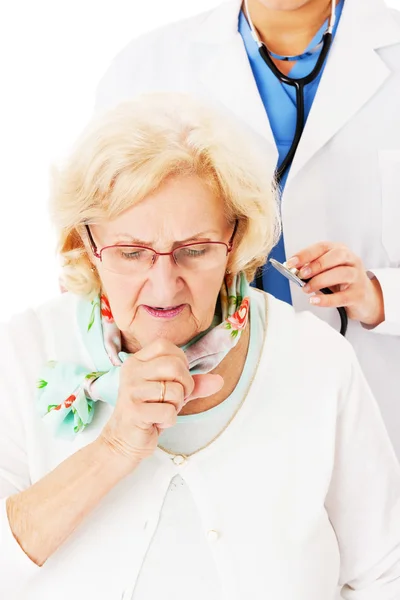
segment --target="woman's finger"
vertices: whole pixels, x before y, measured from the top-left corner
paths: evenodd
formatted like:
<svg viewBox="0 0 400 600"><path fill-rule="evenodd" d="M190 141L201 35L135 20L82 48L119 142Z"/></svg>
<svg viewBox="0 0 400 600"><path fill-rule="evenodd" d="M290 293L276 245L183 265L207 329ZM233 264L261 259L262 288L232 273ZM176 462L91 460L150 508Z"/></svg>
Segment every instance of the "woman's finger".
<svg viewBox="0 0 400 600"><path fill-rule="evenodd" d="M183 387L184 397L188 396L192 393L194 386L194 382L188 368L179 356L160 356L148 362L141 364L140 373L141 379L147 381L160 381L177 382Z"/></svg>
<svg viewBox="0 0 400 600"><path fill-rule="evenodd" d="M185 404L191 400L198 398L202 398L210 396L216 393L221 390L224 384L224 380L221 375L214 374L208 373L210 374L201 374L193 375L194 384L194 388L192 392L189 396L185 398Z"/></svg>
<svg viewBox="0 0 400 600"><path fill-rule="evenodd" d="M330 242L319 242L302 250L288 260L286 262L286 266L289 268L295 267L300 268L307 264L312 262L333 249L337 244Z"/></svg>
<svg viewBox="0 0 400 600"><path fill-rule="evenodd" d="M338 246L333 248L321 256L302 267L300 271L300 278L309 279L319 274L339 266L354 266L356 262L356 257L350 250L343 246Z"/></svg>
<svg viewBox="0 0 400 600"><path fill-rule="evenodd" d="M155 425L161 429L163 429L174 426L177 420L177 412L174 406L169 403L143 403L135 405L134 409L135 425L139 428L148 429L153 425Z"/></svg>
<svg viewBox="0 0 400 600"><path fill-rule="evenodd" d="M358 275L357 270L353 267L342 266L331 269L313 277L302 289L307 293L317 292L324 288L332 288L336 286L353 284L357 279Z"/></svg>
<svg viewBox="0 0 400 600"><path fill-rule="evenodd" d="M176 356L182 360L185 365L188 365L188 361L185 354L183 350L168 340L160 338L153 342L143 348L134 354L135 359L141 362L147 362L156 358L164 356L166 357L171 356Z"/></svg>
<svg viewBox="0 0 400 600"><path fill-rule="evenodd" d="M352 306L354 302L352 296L351 289L345 291L341 291L331 294L327 295L319 293L310 297L310 304L315 305L322 307L343 307Z"/></svg>
<svg viewBox="0 0 400 600"><path fill-rule="evenodd" d="M173 405L178 412L180 411L184 403L184 388L180 383L172 381L143 381L133 389L133 400L151 403L165 402Z"/></svg>

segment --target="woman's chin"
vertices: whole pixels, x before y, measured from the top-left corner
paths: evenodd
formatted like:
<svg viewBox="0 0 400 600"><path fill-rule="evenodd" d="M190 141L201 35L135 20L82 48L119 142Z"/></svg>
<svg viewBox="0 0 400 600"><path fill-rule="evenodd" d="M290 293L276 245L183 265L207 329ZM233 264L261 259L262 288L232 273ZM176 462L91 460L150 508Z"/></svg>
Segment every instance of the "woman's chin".
<svg viewBox="0 0 400 600"><path fill-rule="evenodd" d="M198 324L194 318L187 304L185 308L176 315L170 318L162 317L158 318L141 307L140 308L131 324L130 330L125 330L123 335L126 351L132 353L160 339L166 340L179 347L184 345L194 338L199 332Z"/></svg>

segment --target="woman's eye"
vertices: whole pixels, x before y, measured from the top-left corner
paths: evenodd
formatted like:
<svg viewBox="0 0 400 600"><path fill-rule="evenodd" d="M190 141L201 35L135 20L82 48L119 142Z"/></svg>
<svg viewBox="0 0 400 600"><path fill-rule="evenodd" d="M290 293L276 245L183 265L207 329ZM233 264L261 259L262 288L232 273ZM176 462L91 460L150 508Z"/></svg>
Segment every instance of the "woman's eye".
<svg viewBox="0 0 400 600"><path fill-rule="evenodd" d="M145 251L141 250L133 250L131 251L121 251L121 255L123 259L128 260L140 260L144 255Z"/></svg>
<svg viewBox="0 0 400 600"><path fill-rule="evenodd" d="M184 253L189 257L198 257L202 256L207 253L207 248L203 246L199 246L201 247L188 247L184 249Z"/></svg>

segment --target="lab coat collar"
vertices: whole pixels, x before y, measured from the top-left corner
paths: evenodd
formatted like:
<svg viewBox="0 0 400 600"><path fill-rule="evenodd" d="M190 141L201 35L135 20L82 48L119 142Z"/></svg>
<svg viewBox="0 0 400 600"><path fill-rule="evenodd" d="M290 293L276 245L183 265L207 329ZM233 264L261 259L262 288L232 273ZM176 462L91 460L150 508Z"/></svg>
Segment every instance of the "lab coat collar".
<svg viewBox="0 0 400 600"><path fill-rule="evenodd" d="M195 42L201 42L209 44L222 44L234 38L238 32L238 19L242 4L242 0L230 0L219 5L214 9L204 14L204 20L197 22L194 30L190 33L191 39Z"/></svg>
<svg viewBox="0 0 400 600"><path fill-rule="evenodd" d="M308 162L368 101L379 89L390 74L390 70L378 54L377 50L400 42L400 24L382 0L345 0L342 14L334 42L301 140L288 178L287 185ZM203 47L205 60L198 76L211 96L217 99L268 142L266 149L270 150L270 159L276 163L277 152L270 124L253 76L241 36L238 32L238 18L242 0L230 0L205 15L190 34L192 42ZM342 92L338 94L338 81Z"/></svg>
<svg viewBox="0 0 400 600"><path fill-rule="evenodd" d="M377 49L394 44L400 43L400 20L396 20L393 10L389 9L383 0L345 0L346 18L355 26L353 33L363 36L368 41L371 48ZM195 28L190 32L191 38L194 42L201 42L209 44L222 44L234 38L238 32L238 18L243 2L242 0L231 0L221 4L204 15L204 19L197 21Z"/></svg>
<svg viewBox="0 0 400 600"><path fill-rule="evenodd" d="M238 31L238 21L242 0L231 0L208 13L196 31L190 33L191 38L198 47L200 54L206 59L202 61L202 68L199 74L199 79L206 89L211 98L215 98L237 117L247 125L264 140L264 151L269 155L269 159L274 167L277 162L278 153L268 118L253 75L242 38ZM265 147L265 139L269 143Z"/></svg>
<svg viewBox="0 0 400 600"><path fill-rule="evenodd" d="M362 108L381 88L392 72L380 54L380 49L400 42L400 28L390 10L379 0L345 0L341 17L333 44L301 139L286 184L290 186L292 180L320 149L324 147Z"/></svg>

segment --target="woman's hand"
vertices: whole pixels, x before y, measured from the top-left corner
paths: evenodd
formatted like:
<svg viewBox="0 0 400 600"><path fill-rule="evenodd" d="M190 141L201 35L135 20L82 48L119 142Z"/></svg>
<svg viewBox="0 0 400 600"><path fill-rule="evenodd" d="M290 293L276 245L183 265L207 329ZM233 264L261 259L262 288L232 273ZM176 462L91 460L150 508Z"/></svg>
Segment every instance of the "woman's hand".
<svg viewBox="0 0 400 600"><path fill-rule="evenodd" d="M344 245L337 243L321 242L304 249L285 263L290 268L295 267L300 270L299 274L302 279L311 279L303 289L308 294L316 291L317 295L310 297L310 303L323 307L345 307L349 318L374 328L385 320L384 307L384 301L381 286L376 278L370 279L360 259ZM317 293L323 288L329 288L334 292L331 296Z"/></svg>
<svg viewBox="0 0 400 600"><path fill-rule="evenodd" d="M157 445L159 435L163 429L173 426L176 422L177 415L186 403L196 398L209 396L219 391L223 385L222 376L210 374L191 376L185 354L182 350L170 342L160 339L150 344L127 359L121 367L120 384L116 408L100 436L102 442L115 452L126 458L134 464L153 453ZM163 390L162 382L166 382L164 400L160 397Z"/></svg>

